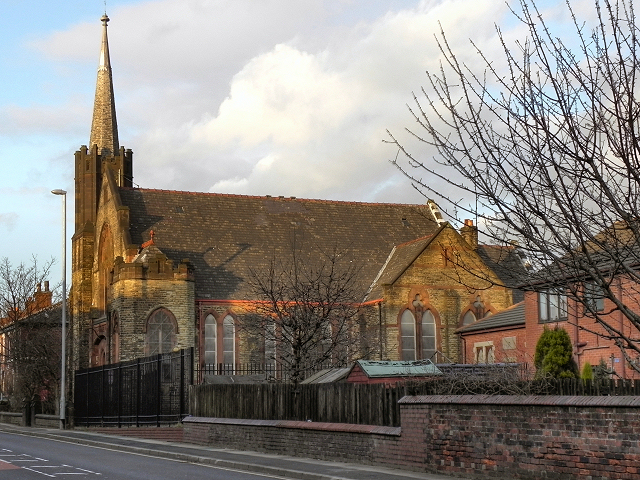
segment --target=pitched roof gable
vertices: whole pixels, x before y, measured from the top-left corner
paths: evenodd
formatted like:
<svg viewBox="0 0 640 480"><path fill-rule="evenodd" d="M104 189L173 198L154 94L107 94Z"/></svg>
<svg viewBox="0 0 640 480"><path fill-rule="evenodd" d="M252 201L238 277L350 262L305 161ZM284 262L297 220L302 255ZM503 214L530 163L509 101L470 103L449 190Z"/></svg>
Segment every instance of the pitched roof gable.
<svg viewBox="0 0 640 480"><path fill-rule="evenodd" d="M429 209L422 205L365 203L187 192L127 188L120 188L120 195L123 204L129 207L131 241L139 246L150 238L150 231L154 230L154 243L170 260L177 261L188 258L195 267L197 299L249 299L251 295L246 282L251 270L266 267L273 258L279 256L291 256L293 243L304 252L327 251L337 248L348 251L362 264L361 279L365 288L372 282L394 245L435 233L438 228Z"/></svg>

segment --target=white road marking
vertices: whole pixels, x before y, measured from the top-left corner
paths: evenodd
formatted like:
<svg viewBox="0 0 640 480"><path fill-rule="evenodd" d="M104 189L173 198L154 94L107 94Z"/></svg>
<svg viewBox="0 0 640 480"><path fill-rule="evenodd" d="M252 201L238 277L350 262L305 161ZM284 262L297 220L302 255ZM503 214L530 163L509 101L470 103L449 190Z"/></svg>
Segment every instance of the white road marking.
<svg viewBox="0 0 640 480"><path fill-rule="evenodd" d="M49 463L44 465L40 464L26 466L27 463L36 463L51 462L46 459L25 454L18 454L6 449L2 449L1 452L8 452L6 453L0 453L0 462L22 468L47 477L53 478L64 475L80 475L84 476L91 475L102 475L99 473L65 464L57 465ZM54 469L64 470L59 472L54 472ZM48 470L49 474L41 470ZM72 470L70 471L63 471L65 470Z"/></svg>

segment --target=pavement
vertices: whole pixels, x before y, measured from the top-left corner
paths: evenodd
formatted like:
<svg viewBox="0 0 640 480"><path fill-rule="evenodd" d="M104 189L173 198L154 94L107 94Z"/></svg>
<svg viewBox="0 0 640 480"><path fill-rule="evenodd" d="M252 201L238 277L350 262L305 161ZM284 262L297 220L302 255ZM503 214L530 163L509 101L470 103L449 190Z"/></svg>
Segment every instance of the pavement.
<svg viewBox="0 0 640 480"><path fill-rule="evenodd" d="M158 457L197 464L204 464L254 473L304 480L451 480L456 477L439 474L420 473L380 467L318 460L287 456L214 448L189 444L137 438L93 432L89 430L77 429L64 430L17 426L8 424L0 424L1 432L33 436L94 447Z"/></svg>

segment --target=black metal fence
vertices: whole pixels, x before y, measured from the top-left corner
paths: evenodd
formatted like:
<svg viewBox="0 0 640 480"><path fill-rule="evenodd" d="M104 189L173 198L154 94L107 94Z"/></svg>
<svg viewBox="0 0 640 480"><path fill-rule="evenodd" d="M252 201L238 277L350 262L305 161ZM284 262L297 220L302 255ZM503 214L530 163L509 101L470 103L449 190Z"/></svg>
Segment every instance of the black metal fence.
<svg viewBox="0 0 640 480"><path fill-rule="evenodd" d="M217 376L242 376L249 375L262 377L263 380L268 381L288 382L290 378L291 373L287 366L279 363L261 364L263 363L246 363L224 364L221 363L217 364L207 364L199 366L195 371L196 384L207 383L211 383L211 378ZM323 364L314 364L302 369L302 379L306 378L322 370L336 368L341 368L345 365Z"/></svg>
<svg viewBox="0 0 640 480"><path fill-rule="evenodd" d="M86 426L96 425L111 426L134 425L158 425L178 422L188 413L188 390L193 381L193 349L186 349L178 352L156 355L125 362L75 371L74 424Z"/></svg>

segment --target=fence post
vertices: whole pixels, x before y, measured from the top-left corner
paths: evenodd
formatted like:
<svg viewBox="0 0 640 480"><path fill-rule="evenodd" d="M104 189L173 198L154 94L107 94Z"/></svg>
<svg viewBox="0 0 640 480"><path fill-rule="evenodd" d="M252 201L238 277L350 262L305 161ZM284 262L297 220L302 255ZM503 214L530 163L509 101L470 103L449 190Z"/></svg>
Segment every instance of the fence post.
<svg viewBox="0 0 640 480"><path fill-rule="evenodd" d="M160 425L160 414L162 402L161 398L162 394L162 390L161 386L162 382L162 361L163 355L158 353L156 364L157 363L156 387L157 391L156 400L156 426L159 427Z"/></svg>
<svg viewBox="0 0 640 480"><path fill-rule="evenodd" d="M117 369L118 401L118 428L121 428L122 424L121 425L122 407L122 398L123 394L122 389L123 386L121 369L123 364L119 361Z"/></svg>
<svg viewBox="0 0 640 480"><path fill-rule="evenodd" d="M180 351L180 377L179 396L180 394L179 401L179 420L181 420L183 416L184 406L184 383L185 367L184 363L185 351L184 349Z"/></svg>
<svg viewBox="0 0 640 480"><path fill-rule="evenodd" d="M140 363L140 357L136 361L136 419L136 427L140 427L139 423L141 395L141 391L140 384L141 380Z"/></svg>
<svg viewBox="0 0 640 480"><path fill-rule="evenodd" d="M101 399L100 406L100 411L101 415L100 416L101 420L100 425L104 427L104 422L105 388L105 367L103 363L100 372L100 395Z"/></svg>

